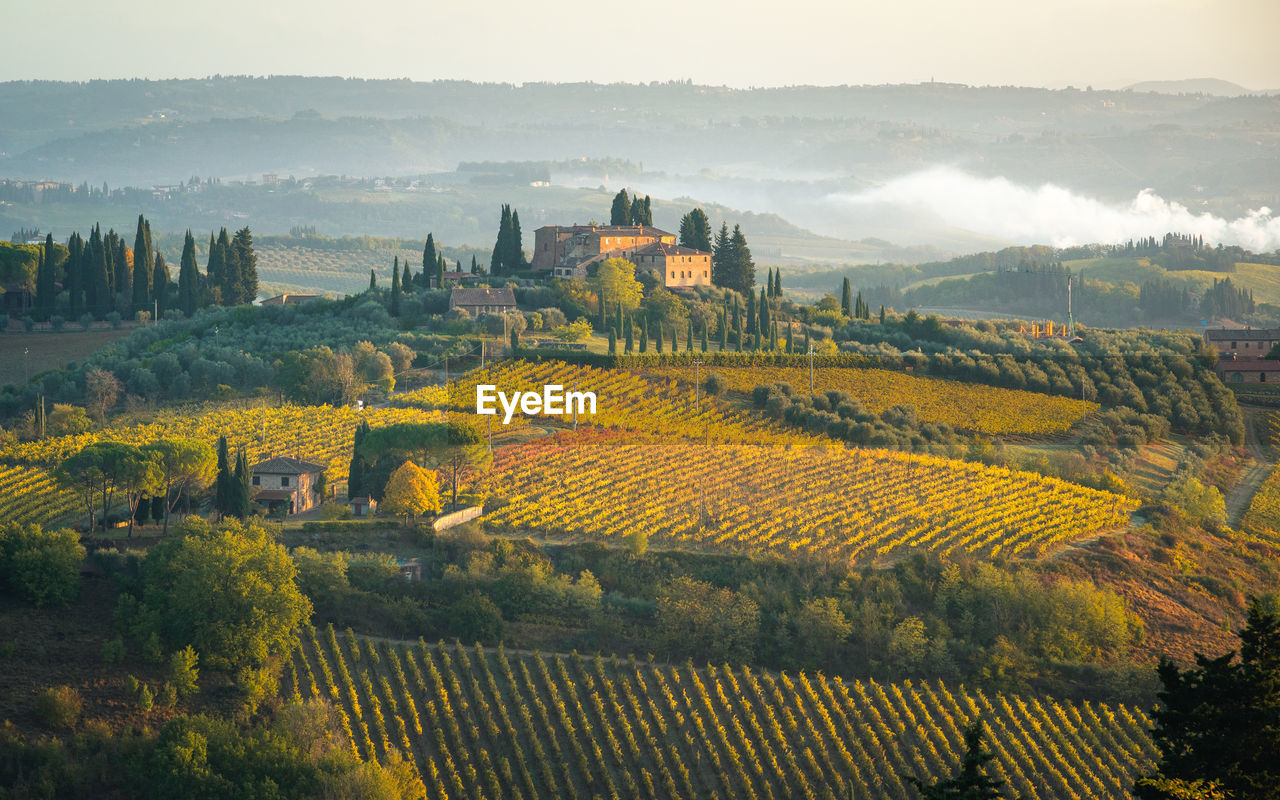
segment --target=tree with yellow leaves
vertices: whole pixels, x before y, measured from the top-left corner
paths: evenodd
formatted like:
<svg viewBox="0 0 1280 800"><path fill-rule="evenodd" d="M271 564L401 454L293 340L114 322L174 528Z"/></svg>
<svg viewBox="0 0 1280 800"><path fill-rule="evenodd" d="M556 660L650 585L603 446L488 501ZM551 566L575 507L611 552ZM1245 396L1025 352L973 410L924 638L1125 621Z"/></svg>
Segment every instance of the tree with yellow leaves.
<svg viewBox="0 0 1280 800"><path fill-rule="evenodd" d="M383 510L395 515L403 515L410 518L430 512L437 513L441 510L441 504L437 479L434 471L425 471L411 461L406 461L393 472L387 484L381 506Z"/></svg>

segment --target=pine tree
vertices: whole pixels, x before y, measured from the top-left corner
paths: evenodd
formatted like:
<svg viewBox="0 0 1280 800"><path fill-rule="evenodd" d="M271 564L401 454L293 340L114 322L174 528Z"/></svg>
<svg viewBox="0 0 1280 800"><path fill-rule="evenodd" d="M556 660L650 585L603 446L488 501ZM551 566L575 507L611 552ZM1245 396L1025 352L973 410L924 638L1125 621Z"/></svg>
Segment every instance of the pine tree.
<svg viewBox="0 0 1280 800"><path fill-rule="evenodd" d="M704 211L700 208L695 208L681 218L679 230L679 242L680 246L693 248L705 252L712 252L711 231L709 221Z"/></svg>
<svg viewBox="0 0 1280 800"><path fill-rule="evenodd" d="M57 290L55 281L54 268L55 254L52 234L48 234L44 245L40 250L38 263L35 300L38 317L47 321L54 313Z"/></svg>
<svg viewBox="0 0 1280 800"><path fill-rule="evenodd" d="M853 319L852 293L849 279L846 276L843 280L841 294L841 310L844 316Z"/></svg>
<svg viewBox="0 0 1280 800"><path fill-rule="evenodd" d="M132 305L134 311L150 311L152 307L152 282L154 274L154 257L151 251L149 226L141 213L138 218L134 247L134 259L132 281Z"/></svg>
<svg viewBox="0 0 1280 800"><path fill-rule="evenodd" d="M258 288L257 260L251 231L247 226L236 232L232 241L231 251L234 255L234 261L238 274L238 286L239 294L236 304L251 303L257 298Z"/></svg>
<svg viewBox="0 0 1280 800"><path fill-rule="evenodd" d="M437 261L437 253L433 233L429 232L424 248L422 263L422 273L424 285L429 286L429 282L428 278L434 273ZM443 288L443 285L438 285L434 288Z"/></svg>
<svg viewBox="0 0 1280 800"><path fill-rule="evenodd" d="M905 776L907 781L919 791L923 800L997 800L1002 797L1000 789L1004 781L990 779L985 772L985 765L996 758L993 754L984 750L982 744L982 722L979 720L966 729L964 736L966 749L956 773L952 777L927 785L915 776Z"/></svg>
<svg viewBox="0 0 1280 800"><path fill-rule="evenodd" d="M750 250L740 227L736 224L729 239L730 257L727 288L731 288L746 296L752 294L755 283L755 267Z"/></svg>
<svg viewBox="0 0 1280 800"><path fill-rule="evenodd" d="M233 468L229 458L227 441L225 435L219 437L217 445L217 471L215 481L215 508L220 518L229 514L233 513L234 493L234 483Z"/></svg>
<svg viewBox="0 0 1280 800"><path fill-rule="evenodd" d="M394 261L391 288L391 294L389 314L393 317L397 317L400 315L401 297L401 282L399 261L397 256Z"/></svg>
<svg viewBox="0 0 1280 800"><path fill-rule="evenodd" d="M201 279L196 260L194 237L189 228L186 233L180 264L178 284L178 306L185 316L189 318L193 315L200 304L201 293Z"/></svg>
<svg viewBox="0 0 1280 800"><path fill-rule="evenodd" d="M163 317L168 308L170 288L172 282L168 267L163 255L155 252L152 283L153 301L153 308L158 319Z"/></svg>
<svg viewBox="0 0 1280 800"><path fill-rule="evenodd" d="M723 222L712 247L712 284L722 288L736 288L732 282L732 277L736 270L732 263L733 255L727 223Z"/></svg>
<svg viewBox="0 0 1280 800"><path fill-rule="evenodd" d="M625 188L619 191L613 199L610 216L610 226L623 226L631 224L631 200Z"/></svg>

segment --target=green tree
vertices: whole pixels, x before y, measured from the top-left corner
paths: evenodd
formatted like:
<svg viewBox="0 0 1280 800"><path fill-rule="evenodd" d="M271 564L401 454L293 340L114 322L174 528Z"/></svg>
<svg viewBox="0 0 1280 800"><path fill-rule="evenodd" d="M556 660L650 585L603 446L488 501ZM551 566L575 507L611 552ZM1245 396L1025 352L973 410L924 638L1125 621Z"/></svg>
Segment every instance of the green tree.
<svg viewBox="0 0 1280 800"><path fill-rule="evenodd" d="M657 639L664 649L673 656L706 658L715 663L743 663L751 661L759 636L760 612L758 605L747 595L682 576L670 583L660 595L656 617Z"/></svg>
<svg viewBox="0 0 1280 800"><path fill-rule="evenodd" d="M183 494L206 487L215 480L217 462L214 450L205 442L187 438L157 440L142 446L144 450L151 453L160 471L160 483L157 494L164 498L163 513L165 534L167 534L170 514Z"/></svg>
<svg viewBox="0 0 1280 800"><path fill-rule="evenodd" d="M54 248L52 234L46 236L45 245L41 248L38 259L35 305L38 318L47 320L54 314L57 289L55 282L55 267Z"/></svg>
<svg viewBox="0 0 1280 800"><path fill-rule="evenodd" d="M392 317L399 317L401 310L401 294L402 290L398 256L393 260L393 270L391 286L391 295L389 312Z"/></svg>
<svg viewBox="0 0 1280 800"><path fill-rule="evenodd" d="M632 216L631 209L631 200L625 187L619 191L615 196L612 203L610 215L610 225L615 226L621 226L630 225Z"/></svg>
<svg viewBox="0 0 1280 800"><path fill-rule="evenodd" d="M736 270L733 261L734 257L727 223L723 222L721 228L717 234L712 249L712 284L722 288L734 288L734 277Z"/></svg>
<svg viewBox="0 0 1280 800"><path fill-rule="evenodd" d="M174 651L170 659L169 682L181 697L188 697L198 693L199 657L192 645L188 645L184 648Z"/></svg>
<svg viewBox="0 0 1280 800"><path fill-rule="evenodd" d="M841 311L845 317L852 319L854 314L851 286L848 277L843 278L841 293Z"/></svg>
<svg viewBox="0 0 1280 800"><path fill-rule="evenodd" d="M193 315L199 306L203 288L201 277L196 260L195 241L189 228L186 233L180 264L178 284L178 306L188 318Z"/></svg>
<svg viewBox="0 0 1280 800"><path fill-rule="evenodd" d="M369 492L365 484L365 475L369 466L361 447L367 434L371 429L366 420L362 419L354 434L352 458L349 465L348 480L348 497L368 496Z"/></svg>
<svg viewBox="0 0 1280 800"><path fill-rule="evenodd" d="M372 267L370 270L370 279L368 289L369 293L370 292L376 291L377 287L376 276L376 272Z"/></svg>
<svg viewBox="0 0 1280 800"><path fill-rule="evenodd" d="M310 617L311 605L295 585L296 567L286 551L255 520L246 524L230 521L214 527L195 517L184 520L181 536L161 542L149 552L143 566L143 583L140 619L155 628L173 650L191 645L208 667L216 670L257 669L283 658L296 646L297 629Z"/></svg>
<svg viewBox="0 0 1280 800"><path fill-rule="evenodd" d="M997 800L1002 797L1000 790L1004 782L987 776L986 765L996 757L982 746L983 726L980 719L967 728L964 735L966 749L956 772L952 777L940 780L932 784L926 784L916 776L905 776L906 780L918 790L923 800Z"/></svg>
<svg viewBox="0 0 1280 800"><path fill-rule="evenodd" d="M1153 739L1161 754L1156 774L1138 781L1134 793L1144 800L1171 800L1179 795L1170 790L1199 782L1202 789L1220 790L1228 797L1268 799L1280 798L1280 616L1255 600L1249 606L1246 626L1240 633L1239 662L1234 651L1212 659L1197 654L1195 666L1184 671L1163 658L1157 670L1163 688L1159 695L1160 706L1153 711Z"/></svg>
<svg viewBox="0 0 1280 800"><path fill-rule="evenodd" d="M132 536L135 519L139 505L143 499L159 492L162 488L163 475L154 451L133 445L124 445L117 471L120 490L124 494L129 512L128 537Z"/></svg>
<svg viewBox="0 0 1280 800"><path fill-rule="evenodd" d="M88 244L88 256L85 273L85 289L86 307L99 320L103 319L112 309L110 277L108 273L107 248L101 235L100 225L95 225Z"/></svg>
<svg viewBox="0 0 1280 800"><path fill-rule="evenodd" d="M700 208L695 208L682 217L679 228L679 242L681 246L693 248L705 252L712 252L712 247L710 223L704 211Z"/></svg>
<svg viewBox="0 0 1280 800"><path fill-rule="evenodd" d="M424 247L422 265L422 280L425 289L429 276L435 274L437 268L439 255L436 248L433 233L429 232ZM443 288L443 286L438 284L435 288Z"/></svg>
<svg viewBox="0 0 1280 800"><path fill-rule="evenodd" d="M169 307L170 299L169 295L172 289L172 279L164 256L157 252L155 256L152 280L153 304L157 320L162 318Z"/></svg>
<svg viewBox="0 0 1280 800"><path fill-rule="evenodd" d="M501 275L508 271L505 261L510 248L511 228L511 210L509 205L503 204L501 208L499 230L491 256L490 271L492 275Z"/></svg>
<svg viewBox="0 0 1280 800"><path fill-rule="evenodd" d="M642 201L637 195L631 203L629 224L640 226L652 226L653 223L652 219L651 198L647 195Z"/></svg>
<svg viewBox="0 0 1280 800"><path fill-rule="evenodd" d="M237 271L238 293L236 304L251 303L256 299L258 292L257 260L250 228L246 226L235 233L231 243L231 250Z"/></svg>
<svg viewBox="0 0 1280 800"><path fill-rule="evenodd" d="M231 497L231 514L242 520L250 515L252 507L252 497L251 474L245 450L241 447L238 451L232 476Z"/></svg>
<svg viewBox="0 0 1280 800"><path fill-rule="evenodd" d="M217 447L217 471L215 481L215 490L214 507L220 519L228 515L234 515L235 511L234 483L233 466L230 459L227 441L225 435L218 438Z"/></svg>
<svg viewBox="0 0 1280 800"><path fill-rule="evenodd" d="M85 555L85 550L76 534L71 530L43 531L39 525L0 524L0 585L10 593L39 606L52 605L65 605L75 598L80 586L80 571Z"/></svg>
<svg viewBox="0 0 1280 800"><path fill-rule="evenodd" d="M152 307L152 282L155 268L149 225L140 213L138 219L134 245L134 257L132 283L132 306L134 311L150 311Z"/></svg>
<svg viewBox="0 0 1280 800"><path fill-rule="evenodd" d="M461 480L464 476L481 471L488 465L490 457L485 439L478 428L467 421L451 420L445 422L425 423L400 423L372 429L365 435L359 450L370 462L381 465L392 463L397 466L408 459L442 471L448 475L452 493L452 502L456 504ZM376 498L383 488L365 485Z"/></svg>

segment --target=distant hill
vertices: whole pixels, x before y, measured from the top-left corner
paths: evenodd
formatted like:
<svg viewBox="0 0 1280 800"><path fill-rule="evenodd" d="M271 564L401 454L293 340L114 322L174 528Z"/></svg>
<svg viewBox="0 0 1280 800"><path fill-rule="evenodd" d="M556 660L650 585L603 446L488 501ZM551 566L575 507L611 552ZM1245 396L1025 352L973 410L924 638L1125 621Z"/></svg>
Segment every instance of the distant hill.
<svg viewBox="0 0 1280 800"><path fill-rule="evenodd" d="M1164 94L1201 94L1228 97L1234 97L1254 93L1248 89L1232 82L1214 78L1198 78L1193 79L1158 81L1145 81L1133 84L1124 88L1137 92L1152 92Z"/></svg>

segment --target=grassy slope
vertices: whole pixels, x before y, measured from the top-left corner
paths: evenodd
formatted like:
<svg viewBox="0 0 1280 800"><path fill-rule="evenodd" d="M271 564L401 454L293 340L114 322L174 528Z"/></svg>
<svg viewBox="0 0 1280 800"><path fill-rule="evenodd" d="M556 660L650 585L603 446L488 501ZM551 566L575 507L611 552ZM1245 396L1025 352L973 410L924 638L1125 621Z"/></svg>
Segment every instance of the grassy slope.
<svg viewBox="0 0 1280 800"><path fill-rule="evenodd" d="M11 322L11 331L0 335L0 383L22 383L29 369L29 375L33 376L50 369L62 368L69 362L81 362L100 347L131 333L130 329L124 328L117 330L108 329L91 331L69 330L57 333L47 332L18 333ZM30 349L30 353L24 356L24 351Z"/></svg>

